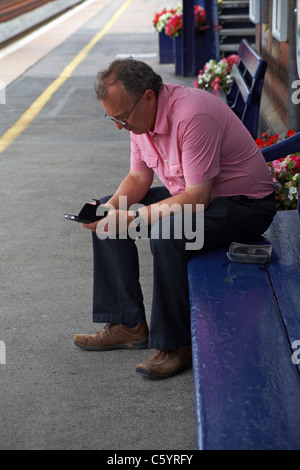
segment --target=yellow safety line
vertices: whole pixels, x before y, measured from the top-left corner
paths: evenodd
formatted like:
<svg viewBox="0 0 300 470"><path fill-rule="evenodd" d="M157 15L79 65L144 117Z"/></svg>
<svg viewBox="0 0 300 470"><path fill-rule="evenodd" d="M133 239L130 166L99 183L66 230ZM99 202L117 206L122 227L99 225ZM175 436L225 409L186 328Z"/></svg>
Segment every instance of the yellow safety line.
<svg viewBox="0 0 300 470"><path fill-rule="evenodd" d="M0 153L2 153L9 145L15 141L18 137L30 124L44 107L51 98L52 96L71 75L78 66L85 58L91 50L102 38L109 30L124 11L133 0L126 0L123 4L106 24L63 70L59 76L49 86L32 104L7 132L6 131L0 139Z"/></svg>

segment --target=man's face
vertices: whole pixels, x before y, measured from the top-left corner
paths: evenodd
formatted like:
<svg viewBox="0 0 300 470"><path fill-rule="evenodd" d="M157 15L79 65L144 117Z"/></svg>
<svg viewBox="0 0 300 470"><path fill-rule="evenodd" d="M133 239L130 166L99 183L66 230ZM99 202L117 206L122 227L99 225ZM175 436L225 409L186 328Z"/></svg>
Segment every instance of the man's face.
<svg viewBox="0 0 300 470"><path fill-rule="evenodd" d="M142 134L154 129L156 113L157 100L152 90L147 90L142 94L136 98L129 94L125 90L120 82L116 82L115 84L109 87L107 95L101 102L101 103L107 114L109 116L113 119L118 129L123 129L123 128L136 134Z"/></svg>

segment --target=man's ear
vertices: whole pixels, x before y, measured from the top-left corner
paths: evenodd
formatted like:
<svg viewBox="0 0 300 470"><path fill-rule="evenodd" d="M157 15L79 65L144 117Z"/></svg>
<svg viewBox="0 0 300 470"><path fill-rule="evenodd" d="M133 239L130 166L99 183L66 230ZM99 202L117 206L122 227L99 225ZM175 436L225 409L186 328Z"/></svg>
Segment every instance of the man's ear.
<svg viewBox="0 0 300 470"><path fill-rule="evenodd" d="M155 103L156 99L156 96L153 90L149 89L147 89L144 94L145 98L148 102L154 101Z"/></svg>
<svg viewBox="0 0 300 470"><path fill-rule="evenodd" d="M150 89L149 89L145 91L144 96L146 100L146 102L149 107L149 109L156 109L157 103L157 99L156 95L154 91Z"/></svg>

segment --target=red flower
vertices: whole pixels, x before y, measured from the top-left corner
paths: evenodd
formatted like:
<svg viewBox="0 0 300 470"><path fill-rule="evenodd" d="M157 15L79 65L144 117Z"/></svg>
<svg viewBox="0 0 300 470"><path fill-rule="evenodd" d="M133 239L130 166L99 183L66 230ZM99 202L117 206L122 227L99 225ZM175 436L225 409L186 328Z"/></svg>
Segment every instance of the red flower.
<svg viewBox="0 0 300 470"><path fill-rule="evenodd" d="M297 133L291 130L288 130L286 135L287 137L291 137Z"/></svg>
<svg viewBox="0 0 300 470"><path fill-rule="evenodd" d="M183 15L181 12L180 14L176 13L169 20L165 28L165 32L168 36L172 37L176 37L182 35L183 19ZM206 20L206 12L204 8L197 5L194 6L195 22L195 29L196 33L200 33L207 29Z"/></svg>

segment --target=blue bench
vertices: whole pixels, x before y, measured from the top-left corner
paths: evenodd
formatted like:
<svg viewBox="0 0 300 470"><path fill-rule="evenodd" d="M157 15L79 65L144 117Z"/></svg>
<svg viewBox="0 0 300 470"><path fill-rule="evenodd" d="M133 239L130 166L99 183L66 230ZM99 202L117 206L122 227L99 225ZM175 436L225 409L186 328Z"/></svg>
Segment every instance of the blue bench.
<svg viewBox="0 0 300 470"><path fill-rule="evenodd" d="M271 264L263 265L230 262L227 256L228 247L196 255L189 261L188 268L191 310L191 323L196 416L197 448L203 450L261 450L300 450L300 364L300 353L295 355L294 341L300 340L300 225L299 210L278 211L270 227L258 243L272 244ZM289 154L300 148L300 133L263 151L266 160L270 161ZM298 361L292 361L293 352Z"/></svg>
<svg viewBox="0 0 300 470"><path fill-rule="evenodd" d="M265 74L267 66L267 62L263 59L253 50L248 42L244 38L239 47L238 54L240 61L238 65L234 65L232 69L233 82L229 91L226 96L226 101L231 108L238 116L250 132L254 139L257 137L261 97Z"/></svg>

